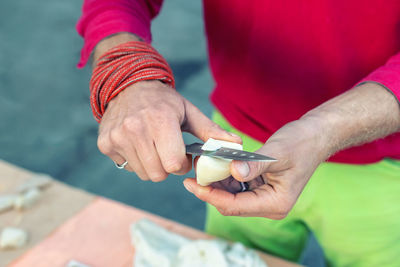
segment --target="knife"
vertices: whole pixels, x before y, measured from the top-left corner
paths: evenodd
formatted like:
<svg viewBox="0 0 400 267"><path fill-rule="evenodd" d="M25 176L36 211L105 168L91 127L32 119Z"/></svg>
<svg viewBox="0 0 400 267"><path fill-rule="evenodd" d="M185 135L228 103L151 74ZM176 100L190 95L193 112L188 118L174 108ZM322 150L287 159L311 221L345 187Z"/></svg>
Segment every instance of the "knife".
<svg viewBox="0 0 400 267"><path fill-rule="evenodd" d="M249 152L230 148L222 147L218 149L213 151L203 150L202 147L205 144L198 143L194 143L186 146L186 154L189 154L197 156L203 155L213 157L219 158L236 160L243 161L259 161L270 162L277 161L276 159L263 155L252 152Z"/></svg>

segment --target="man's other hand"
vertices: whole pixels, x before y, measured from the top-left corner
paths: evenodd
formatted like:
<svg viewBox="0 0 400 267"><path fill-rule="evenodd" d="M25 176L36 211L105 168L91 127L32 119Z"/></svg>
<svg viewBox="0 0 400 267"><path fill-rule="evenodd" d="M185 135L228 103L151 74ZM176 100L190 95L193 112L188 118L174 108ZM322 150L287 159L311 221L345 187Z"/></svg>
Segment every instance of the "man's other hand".
<svg viewBox="0 0 400 267"><path fill-rule="evenodd" d="M217 208L222 215L229 216L238 216L265 217L273 219L281 219L287 216L311 176L317 167L327 156L326 151L320 147L322 143L317 134L317 126L312 122L295 121L286 125L274 134L257 153L263 154L277 158L277 162L266 163L262 162L247 162L233 161L231 165L231 172L234 179L230 178L206 187L199 186L193 178L188 178L183 182L186 188L200 199L209 203ZM245 192L234 193L240 191L240 182L248 182L249 190Z"/></svg>

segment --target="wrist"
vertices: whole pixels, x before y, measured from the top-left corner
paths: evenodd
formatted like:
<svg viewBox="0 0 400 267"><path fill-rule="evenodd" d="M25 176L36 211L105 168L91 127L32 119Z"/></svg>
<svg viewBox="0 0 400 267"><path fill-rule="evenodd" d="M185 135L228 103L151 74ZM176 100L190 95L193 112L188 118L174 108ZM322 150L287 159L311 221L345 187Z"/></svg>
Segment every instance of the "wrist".
<svg viewBox="0 0 400 267"><path fill-rule="evenodd" d="M132 41L143 41L139 37L131 33L125 32L121 32L114 34L107 37L103 39L98 43L94 49L93 56L93 67L96 66L98 59L105 53L112 48L121 44Z"/></svg>
<svg viewBox="0 0 400 267"><path fill-rule="evenodd" d="M113 47L100 56L93 71L92 77L90 80L90 97L93 114L99 123L109 102L121 92L132 85L141 81L152 80L158 80L163 82L174 88L175 82L171 69L165 60L151 45L141 41L129 41Z"/></svg>
<svg viewBox="0 0 400 267"><path fill-rule="evenodd" d="M332 125L334 125L335 118L331 114L327 114L316 112L309 112L299 119L298 122L302 125L303 131L305 135L310 141L313 145L313 150L321 162L327 159L337 151L335 150L337 141L335 137Z"/></svg>

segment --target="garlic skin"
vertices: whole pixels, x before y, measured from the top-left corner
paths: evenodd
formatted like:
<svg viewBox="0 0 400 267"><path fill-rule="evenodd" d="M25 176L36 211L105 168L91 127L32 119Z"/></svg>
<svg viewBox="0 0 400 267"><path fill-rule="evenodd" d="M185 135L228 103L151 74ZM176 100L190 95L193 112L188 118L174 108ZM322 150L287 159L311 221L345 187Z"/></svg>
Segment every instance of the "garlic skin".
<svg viewBox="0 0 400 267"><path fill-rule="evenodd" d="M48 175L47 174L35 173L29 179L19 186L18 187L16 191L19 193L24 193L30 190L31 189L35 188L39 189L43 189L51 185L53 179Z"/></svg>
<svg viewBox="0 0 400 267"><path fill-rule="evenodd" d="M216 266L221 267L230 267L229 263L225 255L226 251L228 251L228 243L220 240L195 240L187 244L186 244L180 248L177 254L177 258L176 265L178 267L212 267Z"/></svg>
<svg viewBox="0 0 400 267"><path fill-rule="evenodd" d="M192 240L164 228L147 219L141 219L130 226L131 240L135 248L134 267L229 267L267 267L255 251L249 249L238 243L229 243L225 241L217 239L207 240Z"/></svg>
<svg viewBox="0 0 400 267"><path fill-rule="evenodd" d="M28 234L23 230L19 228L11 227L5 227L1 233L0 240L0 248L3 249L14 249L19 248L23 246L27 243L28 239Z"/></svg>
<svg viewBox="0 0 400 267"><path fill-rule="evenodd" d="M14 206L14 208L20 211L29 208L35 204L41 196L42 195L39 189L35 188L31 188L23 194L19 196L15 199Z"/></svg>
<svg viewBox="0 0 400 267"><path fill-rule="evenodd" d="M175 260L176 254L180 247L190 242L190 240L175 233L171 232L147 219L141 219L130 226L131 241L135 248L135 257L133 266L138 267L177 267L172 263Z"/></svg>
<svg viewBox="0 0 400 267"><path fill-rule="evenodd" d="M216 158L208 156L202 155L197 162L196 173L197 183L202 186L206 186L210 184L224 179L230 176L230 164L232 160L228 159ZM222 147L230 148L240 150L244 149L241 144L220 140L216 140L211 138L203 145L202 149L208 151L214 151Z"/></svg>
<svg viewBox="0 0 400 267"><path fill-rule="evenodd" d="M1 213L8 210L12 209L15 201L18 197L19 196L15 194L12 194L8 195L0 195L0 213Z"/></svg>

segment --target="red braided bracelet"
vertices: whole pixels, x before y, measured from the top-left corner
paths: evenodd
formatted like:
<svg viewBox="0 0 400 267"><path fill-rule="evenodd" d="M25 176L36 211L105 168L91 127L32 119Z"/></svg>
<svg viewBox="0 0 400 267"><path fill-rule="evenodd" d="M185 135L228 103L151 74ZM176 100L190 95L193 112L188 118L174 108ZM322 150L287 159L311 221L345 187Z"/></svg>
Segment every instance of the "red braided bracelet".
<svg viewBox="0 0 400 267"><path fill-rule="evenodd" d="M108 51L100 57L95 68L94 68L90 82L90 100L93 113L96 120L100 122L108 103L123 90L134 83L146 80L159 80L173 87L176 86L171 69L165 60L151 45L144 42L136 41L132 41L116 46Z"/></svg>

